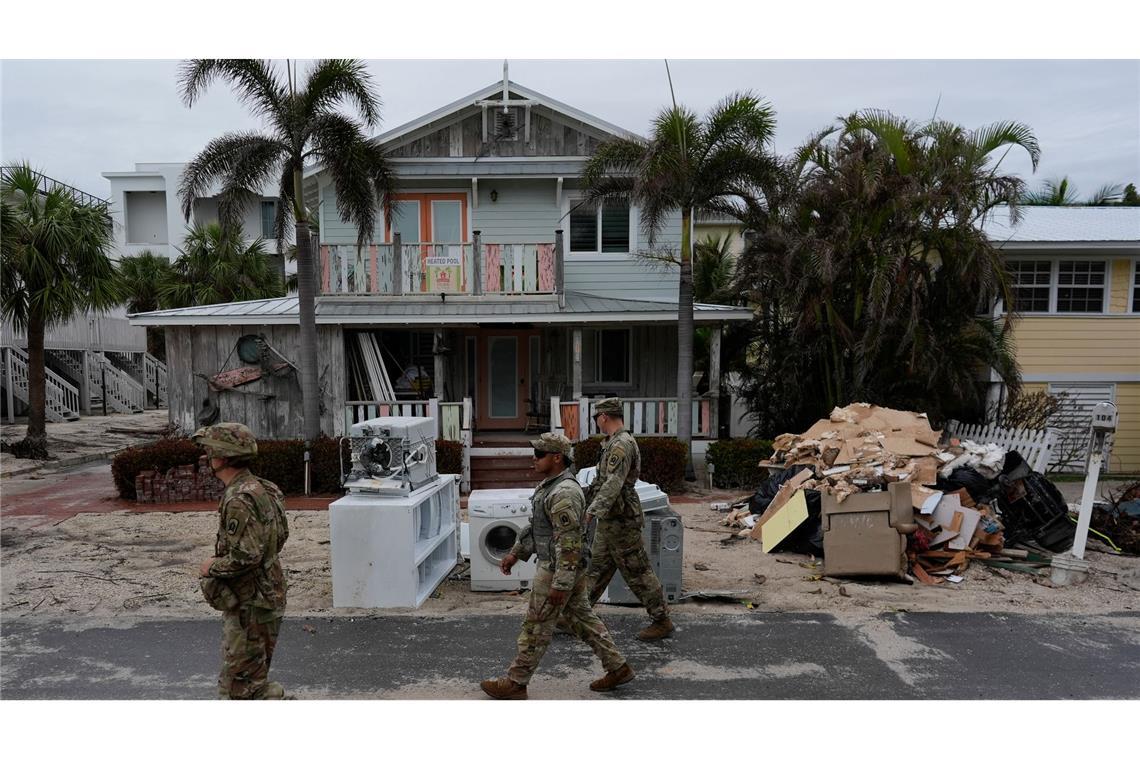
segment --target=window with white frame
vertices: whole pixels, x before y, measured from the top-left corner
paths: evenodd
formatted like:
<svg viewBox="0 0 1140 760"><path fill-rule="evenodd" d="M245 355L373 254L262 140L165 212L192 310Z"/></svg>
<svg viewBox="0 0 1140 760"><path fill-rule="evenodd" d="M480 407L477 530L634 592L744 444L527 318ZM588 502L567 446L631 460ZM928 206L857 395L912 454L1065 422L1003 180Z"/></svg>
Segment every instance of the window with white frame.
<svg viewBox="0 0 1140 760"><path fill-rule="evenodd" d="M268 239L276 238L275 231L276 205L274 201L262 201L260 205L261 217L261 237Z"/></svg>
<svg viewBox="0 0 1140 760"><path fill-rule="evenodd" d="M1132 275L1131 300L1131 312L1136 313L1140 313L1140 260L1134 260L1132 263L1133 270Z"/></svg>
<svg viewBox="0 0 1140 760"><path fill-rule="evenodd" d="M626 253L631 250L630 229L630 208L628 202L616 200L608 200L598 205L590 205L578 201L571 209L569 216L569 250L573 253Z"/></svg>
<svg viewBox="0 0 1140 760"><path fill-rule="evenodd" d="M1052 260L1011 260L1008 264L1012 279L1011 283L1014 296L1014 304L1018 311L1025 313L1038 312L1048 312L1050 308Z"/></svg>
<svg viewBox="0 0 1140 760"><path fill-rule="evenodd" d="M1104 311L1106 273L1106 263L1102 261L1060 261L1058 265L1058 279L1056 309L1057 313L1100 313Z"/></svg>
<svg viewBox="0 0 1140 760"><path fill-rule="evenodd" d="M601 329L594 332L594 383L629 384L631 375L631 329Z"/></svg>
<svg viewBox="0 0 1140 760"><path fill-rule="evenodd" d="M1015 259L1008 262L1015 305L1019 312L1030 314L1104 314L1107 301L1108 266L1106 261L1081 259L1065 260L1043 260Z"/></svg>

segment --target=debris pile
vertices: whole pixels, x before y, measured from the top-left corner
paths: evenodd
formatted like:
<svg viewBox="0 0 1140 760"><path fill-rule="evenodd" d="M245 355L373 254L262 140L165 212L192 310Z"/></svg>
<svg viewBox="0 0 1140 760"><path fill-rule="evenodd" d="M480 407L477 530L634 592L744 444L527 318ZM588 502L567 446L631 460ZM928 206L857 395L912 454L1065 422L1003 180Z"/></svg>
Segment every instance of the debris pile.
<svg viewBox="0 0 1140 760"><path fill-rule="evenodd" d="M777 436L772 457L759 464L774 471L744 508L730 511L721 523L738 529L736 535L762 541L764 552L791 551L824 557L824 574L835 577L863 575L893 576L931 584L958 583L971 561L1034 574L1049 563L1048 552L1065 550L1072 544L1074 527L1063 499L1045 476L1032 472L1020 454L995 445L952 439L943 442L941 433L932 429L926 415L858 403L837 409L803 433ZM1030 549L1008 549L1015 544L1026 544Z"/></svg>

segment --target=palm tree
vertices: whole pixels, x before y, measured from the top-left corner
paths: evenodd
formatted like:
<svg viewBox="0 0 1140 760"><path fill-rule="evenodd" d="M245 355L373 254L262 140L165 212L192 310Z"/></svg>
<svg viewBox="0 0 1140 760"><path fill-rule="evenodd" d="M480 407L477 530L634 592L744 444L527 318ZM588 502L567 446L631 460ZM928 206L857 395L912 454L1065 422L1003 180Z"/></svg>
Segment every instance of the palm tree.
<svg viewBox="0 0 1140 760"><path fill-rule="evenodd" d="M653 122L649 142L621 138L603 143L582 171L582 182L587 191L586 203L603 203L607 199L623 199L638 205L642 225L652 248L655 238L672 215L680 212L681 246L672 262L679 267L678 306L678 357L677 380L678 410L678 438L689 448L692 435L691 387L693 370L694 302L692 223L694 213L741 214L740 202L753 203L757 186L773 168L767 152L776 128L773 107L749 92L725 98L701 120L689 109L676 105L661 112ZM648 253L651 258L660 259L659 253Z"/></svg>
<svg viewBox="0 0 1140 760"><path fill-rule="evenodd" d="M1085 200L1081 200L1075 188L1065 176L1058 180L1044 180L1042 190L1025 193L1020 200L1021 205L1034 206L1098 206L1115 205L1121 202L1124 191L1120 185L1108 183L1103 185Z"/></svg>
<svg viewBox="0 0 1140 760"><path fill-rule="evenodd" d="M781 190L769 194L780 203L753 215L748 227L759 231L743 258L739 288L763 304L757 326L759 366L752 376L784 378L782 387L766 386L753 398L777 400L798 425L854 400L924 409L937 418L977 407L982 400L977 378L981 369L992 368L1010 385L1018 384L1018 372L1009 338L1010 318L999 323L978 310L985 296L1011 302L1006 264L978 224L999 205L1008 205L1016 223L1025 186L1017 176L1002 173L994 154L1016 147L1027 151L1035 168L1041 152L1030 128L1005 121L973 131L943 121L915 124L881 111L864 111L841 120L836 130L820 135L783 163Z"/></svg>
<svg viewBox="0 0 1140 760"><path fill-rule="evenodd" d="M306 162L324 164L335 187L338 213L344 222L355 224L361 247L373 236L377 204L381 205L386 221L390 223L396 178L380 149L364 132L379 123L380 100L362 61L342 59L318 60L300 81L295 63L286 62L284 79L271 61L244 59L194 59L182 64L179 83L184 102L191 107L212 81L219 78L228 82L242 101L264 122L267 132L230 132L211 141L186 169L179 192L185 217L189 220L194 200L220 184L219 214L224 225L240 228L241 210L253 199L253 191L272 184L280 197L274 226L279 247L290 220L294 223L299 275L300 366L305 440L310 442L320 435L320 403L318 383L315 314L316 282L310 233L310 212L303 199L303 170ZM350 107L361 116L360 122L344 113L343 106Z"/></svg>
<svg viewBox="0 0 1140 760"><path fill-rule="evenodd" d="M17 455L40 459L48 457L46 442L45 332L86 310L108 310L121 300L117 269L109 255L112 245L111 226L104 208L79 203L72 194L58 186L42 183L43 177L26 163L5 169L0 191L3 213L0 222L0 259L2 263L2 310L4 318L27 332L29 367L29 408L26 438L13 447Z"/></svg>
<svg viewBox="0 0 1140 760"><path fill-rule="evenodd" d="M248 244L243 243L237 231L226 232L221 223L210 223L190 229L176 259L158 289L158 295L164 309L280 297L285 291L280 275L265 249L265 241L259 238Z"/></svg>
<svg viewBox="0 0 1140 760"><path fill-rule="evenodd" d="M128 314L133 314L151 311L163 308L164 304L160 297L160 289L173 276L169 260L165 255L157 255L147 249L138 254L122 258L119 263L119 271ZM160 327L148 326L146 330L148 352L165 361L164 330Z"/></svg>

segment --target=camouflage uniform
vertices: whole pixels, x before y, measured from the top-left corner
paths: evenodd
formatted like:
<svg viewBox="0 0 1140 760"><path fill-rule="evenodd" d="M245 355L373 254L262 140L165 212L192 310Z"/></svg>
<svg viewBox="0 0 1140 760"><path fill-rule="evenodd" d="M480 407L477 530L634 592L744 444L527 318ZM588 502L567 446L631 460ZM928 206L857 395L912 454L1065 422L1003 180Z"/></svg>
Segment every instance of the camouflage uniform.
<svg viewBox="0 0 1140 760"><path fill-rule="evenodd" d="M214 560L202 585L204 592L211 583L232 593L230 608L223 611L223 666L218 681L219 696L230 699L258 699L267 696L268 674L286 604L286 581L278 555L289 536L283 493L276 485L243 469L228 484L220 500ZM222 423L196 432L193 440L205 446L211 456L232 456L256 452L256 442L246 426L233 423Z"/></svg>
<svg viewBox="0 0 1140 760"><path fill-rule="evenodd" d="M588 511L598 523L589 564L590 602L594 605L604 592L616 571L620 571L627 584L655 622L666 620L668 613L661 584L654 573L643 544L644 515L635 488L640 472L640 453L635 438L623 428L606 439L601 452L595 480L590 485L587 493ZM617 399L605 399L595 405L595 413L621 413L621 404Z"/></svg>
<svg viewBox="0 0 1140 760"><path fill-rule="evenodd" d="M539 560L533 583L528 611L517 641L518 652L508 671L509 680L524 686L528 684L549 644L560 614L576 636L590 646L608 672L618 671L626 662L618 651L605 625L593 612L588 598L584 551L585 531L585 503L582 490L569 467L558 475L550 477L537 487L532 498L531 522L521 533L510 553L524 562L537 553ZM570 444L564 437L546 433L534 445L537 450L562 453L569 458ZM565 603L551 606L547 597L551 589L567 591Z"/></svg>

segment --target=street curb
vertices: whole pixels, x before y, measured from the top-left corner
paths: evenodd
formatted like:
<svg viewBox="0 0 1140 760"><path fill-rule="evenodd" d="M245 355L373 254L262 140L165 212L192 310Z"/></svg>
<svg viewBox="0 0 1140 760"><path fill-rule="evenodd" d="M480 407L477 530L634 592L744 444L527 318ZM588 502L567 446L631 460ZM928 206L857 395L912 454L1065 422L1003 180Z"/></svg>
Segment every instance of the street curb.
<svg viewBox="0 0 1140 760"><path fill-rule="evenodd" d="M122 448L106 452L99 452L65 459L45 460L43 464L31 465L18 469L6 470L0 474L0 480L5 480L9 478L42 470L52 472L63 469L102 460L109 461L130 447L130 445Z"/></svg>

